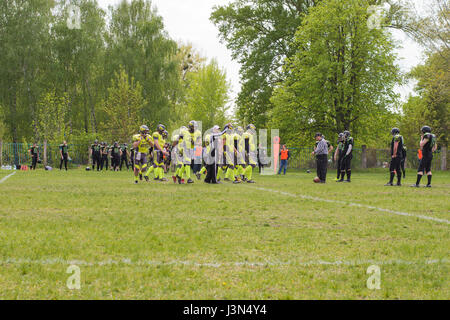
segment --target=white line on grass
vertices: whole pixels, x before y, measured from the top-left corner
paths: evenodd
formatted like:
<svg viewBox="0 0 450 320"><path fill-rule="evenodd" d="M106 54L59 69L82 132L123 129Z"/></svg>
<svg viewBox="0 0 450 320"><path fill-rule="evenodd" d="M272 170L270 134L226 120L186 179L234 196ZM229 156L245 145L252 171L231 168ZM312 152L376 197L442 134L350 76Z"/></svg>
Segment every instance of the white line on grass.
<svg viewBox="0 0 450 320"><path fill-rule="evenodd" d="M73 260L66 260L58 258L38 260L9 258L5 260L0 260L0 265L21 265L25 264L46 265L67 265L90 266L126 265L133 266L180 266L203 267L217 268L226 267L264 267L301 266L305 267L310 266L353 266L376 265L420 265L443 264L450 263L450 259L440 259L417 261L410 261L399 259L388 260L384 261L369 260L346 260L326 261L322 260L310 261L300 261L272 262L268 261L264 262L200 262L175 260L171 261L165 261L143 260L133 261L130 259L95 261Z"/></svg>
<svg viewBox="0 0 450 320"><path fill-rule="evenodd" d="M14 172L10 174L0 180L0 184L4 182L9 178L15 174L17 173L15 172Z"/></svg>
<svg viewBox="0 0 450 320"><path fill-rule="evenodd" d="M270 189L258 187L252 187L252 188L260 190L274 193L278 193L286 196L305 199L324 202L341 204L358 207L376 210L402 216L407 216L441 223L450 224L450 221L448 220L436 218L423 215L417 215L409 213L390 210L388 209L380 208L368 205L361 204L343 201L326 199L310 196L298 194L294 194L286 192Z"/></svg>

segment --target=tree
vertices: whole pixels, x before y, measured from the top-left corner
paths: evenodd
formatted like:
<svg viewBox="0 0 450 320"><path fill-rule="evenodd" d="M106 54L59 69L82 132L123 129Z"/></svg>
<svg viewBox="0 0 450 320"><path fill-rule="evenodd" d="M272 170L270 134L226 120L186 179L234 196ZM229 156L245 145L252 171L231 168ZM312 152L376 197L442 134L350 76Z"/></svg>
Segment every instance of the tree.
<svg viewBox="0 0 450 320"><path fill-rule="evenodd" d="M436 135L440 145L448 146L448 142L450 95L450 50L444 47L438 52L430 53L425 64L415 67L412 71L410 75L418 80L415 90L419 96L411 97L403 107L404 116L402 122L406 129L409 136L415 134L416 139L422 125L428 125L432 127L433 131Z"/></svg>
<svg viewBox="0 0 450 320"><path fill-rule="evenodd" d="M124 0L116 7L110 7L110 21L107 39L107 52L105 70L111 76L121 65L127 74L141 83L143 96L147 100L142 112L142 117L150 121L149 125L153 127L160 123L168 122L171 116L180 91L179 72L179 62L176 58L178 48L176 42L170 39L165 31L162 19L152 7L150 1L142 0L132 0L130 4Z"/></svg>
<svg viewBox="0 0 450 320"><path fill-rule="evenodd" d="M364 127L377 125L377 130L387 130L385 119L392 117L392 111L396 104L397 95L393 91L393 86L400 81L399 70L395 65L394 44L389 34L377 29L370 30L367 24L369 1L328 0L311 9L309 15L305 17L301 26L297 31L294 43L296 54L288 60L284 70L286 77L275 90L272 100L275 106L272 115L271 124L281 129L282 135L298 142L304 139L310 140L315 131L320 131L328 135L334 135L345 130L351 130L353 135L358 136L360 143L369 137L363 135Z"/></svg>
<svg viewBox="0 0 450 320"><path fill-rule="evenodd" d="M54 0L2 0L0 6L0 102L5 108L5 116L8 130L13 141L18 142L36 132L37 128L30 126L36 118L37 100L41 95L49 65L50 52L49 47L50 28L53 19L51 10L54 4Z"/></svg>
<svg viewBox="0 0 450 320"><path fill-rule="evenodd" d="M403 0L397 3L392 3L388 15L386 27L396 28L402 30L429 51L438 52L443 48L450 49L450 8L448 0L426 0L426 10L419 13L414 10L416 1L412 0Z"/></svg>
<svg viewBox="0 0 450 320"><path fill-rule="evenodd" d="M260 127L266 126L268 121L268 115L272 107L270 100L275 84L283 79L282 67L286 58L292 56L295 52L295 48L291 46L297 29L301 24L304 15L308 13L309 9L317 4L320 0L236 0L230 4L215 7L210 19L218 26L222 40L232 52L232 56L242 65L240 72L242 81L242 89L238 96L237 116L244 122L251 122Z"/></svg>
<svg viewBox="0 0 450 320"><path fill-rule="evenodd" d="M84 129L85 132L97 132L97 113L95 107L104 96L104 92L109 83L109 79L102 78L103 72L101 60L104 56L105 47L104 43L105 23L104 18L105 12L99 8L96 1L88 0L60 0L55 9L56 22L52 29L52 50L54 54L54 60L52 64L51 81L60 93L67 92L69 97L69 121L71 130ZM80 10L80 29L69 28L67 21L69 17L69 6L76 5ZM104 86L102 82L108 83Z"/></svg>
<svg viewBox="0 0 450 320"><path fill-rule="evenodd" d="M55 91L51 91L43 94L37 105L36 119L33 123L33 126L37 128L38 136L43 141L45 140L52 144L60 143L64 140L68 140L70 134L68 120L67 122L69 105L69 99L67 93L59 97L57 96Z"/></svg>
<svg viewBox="0 0 450 320"><path fill-rule="evenodd" d="M129 141L133 134L137 133L139 126L143 124L142 116L142 110L146 103L142 96L142 88L138 81L135 83L134 78L130 78L123 69L118 73L116 73L115 80L112 81L111 86L108 90L108 97L103 104L103 109L106 114L106 119L102 126L103 132L106 132L105 136L111 140L118 141Z"/></svg>
<svg viewBox="0 0 450 320"><path fill-rule="evenodd" d="M217 124L221 125L225 123L226 117L227 105L229 101L229 84L226 79L226 75L224 71L220 69L216 61L212 60L208 65L202 67L198 72L190 73L188 77L189 85L186 94L187 107L186 112L191 120L202 121L203 129L207 129L212 127Z"/></svg>

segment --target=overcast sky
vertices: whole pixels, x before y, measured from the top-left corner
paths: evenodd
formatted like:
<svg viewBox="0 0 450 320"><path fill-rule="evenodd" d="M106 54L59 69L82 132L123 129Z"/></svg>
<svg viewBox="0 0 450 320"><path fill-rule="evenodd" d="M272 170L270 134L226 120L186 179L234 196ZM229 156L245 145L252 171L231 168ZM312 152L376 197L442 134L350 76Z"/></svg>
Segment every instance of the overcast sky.
<svg viewBox="0 0 450 320"><path fill-rule="evenodd" d="M216 5L222 5L230 2L233 0L153 0L152 2L164 20L165 27L172 39L185 43L190 42L203 55L209 59L216 58L220 66L225 70L232 89L232 97L235 98L240 89L239 64L231 59L231 53L219 40L217 28L212 23L209 19L212 9ZM404 72L408 71L423 60L423 51L419 46L409 39L401 32L394 32L395 38L399 40L403 47L398 51L399 57L399 64ZM100 6L105 9L110 5L118 4L121 0L98 0ZM404 99L412 90L412 84L397 89ZM416 0L416 3L426 2L428 0Z"/></svg>

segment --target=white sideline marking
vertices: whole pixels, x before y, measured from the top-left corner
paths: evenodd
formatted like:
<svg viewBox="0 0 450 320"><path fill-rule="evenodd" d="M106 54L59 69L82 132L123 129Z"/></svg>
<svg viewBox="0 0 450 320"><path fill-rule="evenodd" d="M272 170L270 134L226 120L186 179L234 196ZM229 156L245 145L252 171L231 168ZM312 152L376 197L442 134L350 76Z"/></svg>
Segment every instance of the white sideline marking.
<svg viewBox="0 0 450 320"><path fill-rule="evenodd" d="M10 174L0 180L0 184L6 181L7 179L17 173L15 172L14 172Z"/></svg>
<svg viewBox="0 0 450 320"><path fill-rule="evenodd" d="M163 261L145 260L133 261L129 259L96 261L92 262L81 260L66 260L58 258L41 260L21 259L9 258L5 260L0 260L0 265L17 265L26 264L49 265L67 265L90 266L124 265L137 266L181 266L204 267L216 268L227 267L262 267L273 266L277 267L284 266L349 266L376 265L419 265L442 264L450 263L450 259L439 259L420 261L410 261L398 259L382 261L370 260L347 260L327 261L321 260L301 262L303 261L272 262L221 262L204 262L182 261L176 260L164 262Z"/></svg>
<svg viewBox="0 0 450 320"><path fill-rule="evenodd" d="M314 197L305 195L298 194L293 194L286 192L275 190L257 187L252 187L252 188L260 190L274 193L278 193L283 195L291 197L296 197L311 200L324 202L341 204L358 207L377 210L378 211L385 212L397 215L413 217L421 219L428 220L441 223L450 224L450 220L436 218L423 215L417 215L409 213L390 210L388 209L380 208L368 205L361 204L343 201L337 200L332 200Z"/></svg>

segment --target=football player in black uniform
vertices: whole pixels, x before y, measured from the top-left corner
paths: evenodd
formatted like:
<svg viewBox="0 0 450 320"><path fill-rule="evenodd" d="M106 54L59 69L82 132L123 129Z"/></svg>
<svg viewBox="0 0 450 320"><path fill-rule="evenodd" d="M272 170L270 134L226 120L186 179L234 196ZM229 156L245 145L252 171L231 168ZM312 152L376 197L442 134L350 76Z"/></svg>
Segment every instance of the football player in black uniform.
<svg viewBox="0 0 450 320"><path fill-rule="evenodd" d="M396 173L397 175L397 186L401 186L401 174L402 176L401 167L401 163L403 156L403 138L400 134L400 130L398 128L394 128L390 131L393 136L391 143L391 150L390 173L390 181L384 186L393 186L393 181Z"/></svg>
<svg viewBox="0 0 450 320"><path fill-rule="evenodd" d="M422 151L422 159L420 160L416 184L412 185L412 187L419 187L421 178L426 173L428 180L426 187L431 187L432 174L431 170L431 166L433 157L433 153L437 150L436 136L431 133L431 129L428 125L421 128L422 134L420 144L420 148Z"/></svg>
<svg viewBox="0 0 450 320"><path fill-rule="evenodd" d="M36 170L36 165L39 160L39 148L35 142L32 147L29 150L29 152L32 158L32 163L30 169L31 170Z"/></svg>
<svg viewBox="0 0 450 320"><path fill-rule="evenodd" d="M334 156L334 161L336 162L337 172L337 177L335 181L339 181L341 176L342 163L344 146L344 135L343 133L339 133L338 137L337 146Z"/></svg>
<svg viewBox="0 0 450 320"><path fill-rule="evenodd" d="M351 166L352 154L354 143L354 141L349 131L345 131L343 132L344 136L344 142L343 157L341 165L341 179L336 182L351 182ZM344 180L345 172L347 175L347 180Z"/></svg>
<svg viewBox="0 0 450 320"><path fill-rule="evenodd" d="M96 169L95 168L95 165L97 165L97 171L100 171L101 161L101 146L98 142L98 140L95 140L93 144L91 145L91 149L90 151L92 159L92 170Z"/></svg>
<svg viewBox="0 0 450 320"><path fill-rule="evenodd" d="M108 160L109 147L108 147L106 142L102 142L101 151L101 163L100 170L103 171L103 168L104 166L107 171L109 167L109 158Z"/></svg>
<svg viewBox="0 0 450 320"><path fill-rule="evenodd" d="M114 172L115 171L119 171L120 164L120 160L122 155L122 152L120 146L118 142L114 142L113 146L111 148L111 164Z"/></svg>
<svg viewBox="0 0 450 320"><path fill-rule="evenodd" d="M126 143L124 143L121 147L121 152L120 169L121 172L122 168L124 162L128 171L129 167L129 163L128 159L129 153L128 147Z"/></svg>

